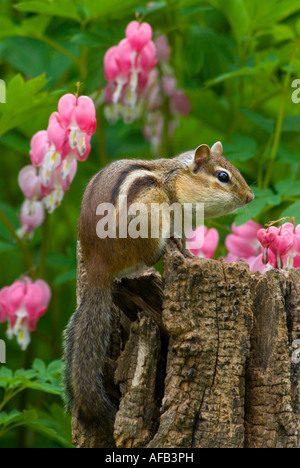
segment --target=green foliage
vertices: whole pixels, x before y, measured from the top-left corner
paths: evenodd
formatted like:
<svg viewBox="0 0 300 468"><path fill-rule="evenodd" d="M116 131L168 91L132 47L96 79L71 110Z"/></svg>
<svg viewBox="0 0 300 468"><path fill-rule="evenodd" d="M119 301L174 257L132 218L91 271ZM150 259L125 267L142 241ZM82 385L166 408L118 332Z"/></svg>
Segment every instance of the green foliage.
<svg viewBox="0 0 300 468"><path fill-rule="evenodd" d="M9 411L3 411L7 404L19 394L29 389L36 390L48 394L55 395L62 397L61 377L62 365L61 361L52 361L47 367L42 360L35 359L31 369L20 369L14 372L10 369L6 367L0 367L0 389L2 396L0 400L0 438L15 428L23 426L45 435L50 439L64 447L71 447L70 418L66 416L61 405L56 402L51 404L47 409L39 409L38 407L21 410L13 409Z"/></svg>
<svg viewBox="0 0 300 468"><path fill-rule="evenodd" d="M180 88L187 92L193 111L186 117L181 117L172 140L166 134L162 143L162 156L171 156L204 143L211 144L222 141L226 155L241 171L257 196L252 203L235 214L208 223L217 227L221 235L220 254L226 255L224 240L233 221L240 225L251 218L262 224L286 216L294 216L300 224L300 173L299 169L300 127L300 105L292 102L292 81L300 78L300 0L197 0L169 0L149 3L136 0L20 0L16 2L1 0L0 5L0 78L6 82L6 104L0 104L0 288L13 283L22 274L45 279L51 286L53 297L48 311L40 321L27 351L22 354L15 342L7 342L7 367L0 367L0 446L70 446L69 418L65 416L61 399L60 364L62 332L75 308L76 249L77 225L82 194L88 181L104 165L117 158L153 158L152 150L142 135L143 120L128 126L121 122L111 126L105 121L102 105L97 108L98 127L92 141L92 152L87 162L78 164L78 173L62 204L36 232L32 242L28 243L16 238L15 231L19 225L18 216L23 198L17 182L18 172L29 163L30 141L35 132L46 128L50 114L57 110L57 102L62 94L75 91L75 83L82 82L80 92L97 99L106 83L103 74L103 57L107 49L122 40L127 23L139 14L152 25L155 35L166 34L172 50L171 62ZM5 339L5 325L0 323L0 338ZM33 367L29 365L37 355L45 360L35 360Z"/></svg>

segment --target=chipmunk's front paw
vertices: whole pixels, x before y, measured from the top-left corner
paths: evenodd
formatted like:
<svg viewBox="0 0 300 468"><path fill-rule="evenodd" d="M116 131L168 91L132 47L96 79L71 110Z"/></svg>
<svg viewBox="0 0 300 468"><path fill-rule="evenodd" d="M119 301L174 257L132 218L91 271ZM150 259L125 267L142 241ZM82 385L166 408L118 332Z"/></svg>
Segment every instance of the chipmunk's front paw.
<svg viewBox="0 0 300 468"><path fill-rule="evenodd" d="M183 256L186 258L194 258L194 255L187 249L185 247L182 251Z"/></svg>
<svg viewBox="0 0 300 468"><path fill-rule="evenodd" d="M182 240L183 239L175 238L177 239L173 239L173 240L176 245L178 249L182 254L185 258L193 258L194 256L185 246L184 248L184 244Z"/></svg>

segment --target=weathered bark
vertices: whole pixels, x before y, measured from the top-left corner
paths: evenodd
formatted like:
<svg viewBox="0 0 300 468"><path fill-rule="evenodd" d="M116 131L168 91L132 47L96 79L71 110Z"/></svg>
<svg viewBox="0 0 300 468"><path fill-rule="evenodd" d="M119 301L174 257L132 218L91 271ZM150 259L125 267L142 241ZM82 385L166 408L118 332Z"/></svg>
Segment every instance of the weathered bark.
<svg viewBox="0 0 300 468"><path fill-rule="evenodd" d="M300 402L299 365L292 355L294 341L300 337L300 270L293 270L289 272L274 270L263 274L251 273L245 261L232 264L221 261L194 258L187 259L171 244L164 255L164 272L163 279L152 268L138 279L117 281L114 293L114 330L106 372L107 390L119 404L115 419L113 434L106 434L106 428L86 426L73 415L73 439L77 447L112 447L112 439L118 448L142 447L157 448L218 448L299 447ZM78 301L86 281L85 268L78 249Z"/></svg>
<svg viewBox="0 0 300 468"><path fill-rule="evenodd" d="M293 341L299 337L300 287L300 270L294 270L289 272L274 270L262 275L257 275L253 278L252 285L254 324L251 336L251 350L250 359L247 367L246 392L245 447L295 448L300 446L299 435L300 422L299 401L299 364L295 364L291 358L292 346Z"/></svg>

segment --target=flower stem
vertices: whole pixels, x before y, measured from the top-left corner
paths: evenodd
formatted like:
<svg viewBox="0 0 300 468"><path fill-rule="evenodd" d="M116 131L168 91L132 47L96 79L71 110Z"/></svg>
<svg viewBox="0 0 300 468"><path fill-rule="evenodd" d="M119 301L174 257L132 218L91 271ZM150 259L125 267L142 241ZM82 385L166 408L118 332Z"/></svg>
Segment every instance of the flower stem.
<svg viewBox="0 0 300 468"><path fill-rule="evenodd" d="M34 270L35 266L32 259L31 254L29 250L23 240L18 237L13 226L1 208L0 209L0 220L3 224L9 233L15 241L19 247L23 255L28 270Z"/></svg>
<svg viewBox="0 0 300 468"><path fill-rule="evenodd" d="M288 71L286 74L283 85L283 89L281 97L279 112L277 120L276 127L272 149L268 167L266 173L264 181L264 188L267 188L270 182L271 177L275 160L277 156L282 132L283 123L286 105L287 96L290 86L291 75L292 71ZM298 39L295 43L291 57L289 65L291 67L295 58L298 48L299 43Z"/></svg>
<svg viewBox="0 0 300 468"><path fill-rule="evenodd" d="M45 219L44 222L42 226L42 242L40 252L40 259L39 263L38 272L39 278L43 278L45 273L47 255L48 247L48 243L49 219L49 215L46 211L45 215Z"/></svg>
<svg viewBox="0 0 300 468"><path fill-rule="evenodd" d="M101 105L97 110L97 131L96 131L98 147L99 155L99 159L100 167L102 168L106 166L108 162L108 158L106 146L105 135L105 121L103 111L103 106Z"/></svg>

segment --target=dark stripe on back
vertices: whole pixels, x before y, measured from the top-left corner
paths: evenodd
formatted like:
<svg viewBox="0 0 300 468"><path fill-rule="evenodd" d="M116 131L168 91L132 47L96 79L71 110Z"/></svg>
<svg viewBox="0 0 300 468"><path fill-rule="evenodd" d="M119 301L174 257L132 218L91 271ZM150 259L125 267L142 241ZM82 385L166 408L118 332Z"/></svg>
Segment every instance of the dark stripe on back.
<svg viewBox="0 0 300 468"><path fill-rule="evenodd" d="M133 164L128 167L123 171L120 174L112 190L111 197L111 201L114 205L119 194L120 187L121 187L128 174L129 174L134 171L141 169L149 170L149 168L147 165L139 164Z"/></svg>
<svg viewBox="0 0 300 468"><path fill-rule="evenodd" d="M134 201L135 201L139 193L144 190L156 186L160 185L159 184L158 180L153 176L148 175L146 176L142 176L135 180L131 185L128 191L127 198L127 202L129 207Z"/></svg>
<svg viewBox="0 0 300 468"><path fill-rule="evenodd" d="M104 169L103 169L95 175L92 182L92 186L89 190L89 196L88 194L89 204L91 204L92 199L95 192L96 185L98 185L100 179L103 173Z"/></svg>
<svg viewBox="0 0 300 468"><path fill-rule="evenodd" d="M177 168L179 167L176 168L171 170L170 171L167 175L163 182L164 183L166 184L180 169L181 171L181 168Z"/></svg>

